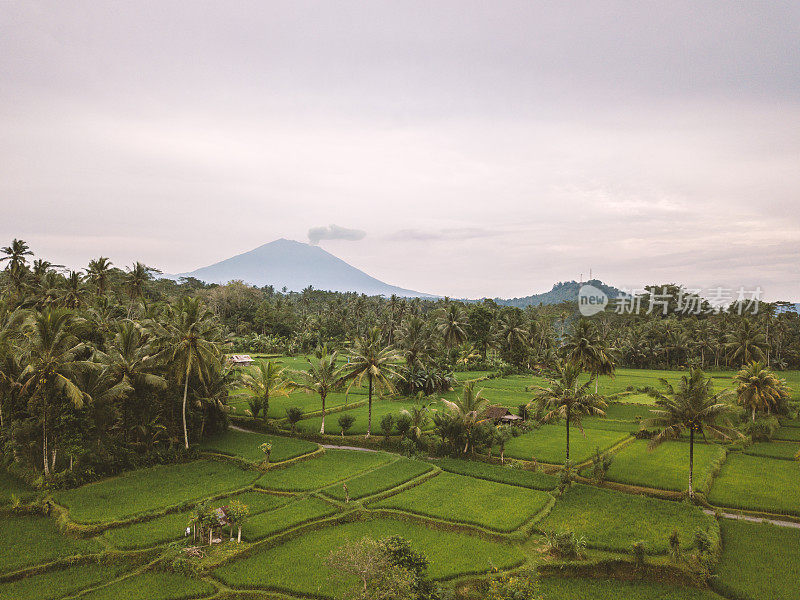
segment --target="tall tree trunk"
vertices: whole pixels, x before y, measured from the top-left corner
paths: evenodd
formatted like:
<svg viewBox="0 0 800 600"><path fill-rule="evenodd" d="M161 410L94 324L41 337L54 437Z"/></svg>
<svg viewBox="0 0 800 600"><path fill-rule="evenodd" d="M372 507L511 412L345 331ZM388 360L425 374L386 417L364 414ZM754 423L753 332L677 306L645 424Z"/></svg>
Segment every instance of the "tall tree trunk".
<svg viewBox="0 0 800 600"><path fill-rule="evenodd" d="M43 401L43 420L42 424L43 438L42 442L43 444L43 460L44 472L45 476L49 476L50 472L48 451L47 438L47 405L46 401Z"/></svg>
<svg viewBox="0 0 800 600"><path fill-rule="evenodd" d="M571 407L567 406L566 417L566 460L568 461L570 457L570 408Z"/></svg>
<svg viewBox="0 0 800 600"><path fill-rule="evenodd" d="M369 438L371 434L372 412L372 404L373 382L372 375L371 372L368 376L369 380L368 403L368 425L367 432L365 437Z"/></svg>
<svg viewBox="0 0 800 600"><path fill-rule="evenodd" d="M183 429L185 444L185 449L189 449L188 439L188 435L186 415L186 410L188 391L189 370L187 364L187 370L185 376L185 381L183 397L182 408L182 419Z"/></svg>
<svg viewBox="0 0 800 600"><path fill-rule="evenodd" d="M269 389L267 389L265 395L263 409L263 421L266 423L268 419L269 403L270 398L269 397Z"/></svg>
<svg viewBox="0 0 800 600"><path fill-rule="evenodd" d="M326 398L325 394L321 394L322 410L322 420L321 425L320 434L324 434L325 432L325 423L326 409L325 411Z"/></svg>
<svg viewBox="0 0 800 600"><path fill-rule="evenodd" d="M690 431L690 447L689 468L689 497L694 499L693 480L693 455L694 433L693 427Z"/></svg>

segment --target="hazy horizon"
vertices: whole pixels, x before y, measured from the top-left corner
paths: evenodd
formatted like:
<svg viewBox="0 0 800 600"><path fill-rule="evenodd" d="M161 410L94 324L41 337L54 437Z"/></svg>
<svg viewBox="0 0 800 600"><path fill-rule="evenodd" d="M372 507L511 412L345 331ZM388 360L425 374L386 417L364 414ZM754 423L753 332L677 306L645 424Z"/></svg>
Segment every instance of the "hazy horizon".
<svg viewBox="0 0 800 600"><path fill-rule="evenodd" d="M10 2L0 5L0 209L0 246L22 237L37 255L77 269L101 254L123 268L136 259L170 273L189 272L281 238L312 242L383 282L420 292L455 297L520 297L549 290L555 282L593 276L619 288L671 282L699 288L761 286L766 299L800 301L800 5L792 2L719 4L715 2L534 4L526 2L373 2L105 3Z"/></svg>

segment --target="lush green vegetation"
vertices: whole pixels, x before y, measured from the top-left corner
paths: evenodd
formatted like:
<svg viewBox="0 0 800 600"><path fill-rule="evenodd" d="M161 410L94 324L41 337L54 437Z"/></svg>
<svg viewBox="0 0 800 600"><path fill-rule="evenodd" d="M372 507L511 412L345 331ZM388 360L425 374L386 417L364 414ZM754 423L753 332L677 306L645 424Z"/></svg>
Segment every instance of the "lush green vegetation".
<svg viewBox="0 0 800 600"><path fill-rule="evenodd" d="M647 450L648 441L638 440L628 445L615 454L613 462L607 474L608 480L631 485L676 491L687 490L689 445L684 442L667 442L652 450ZM713 468L715 462L723 460L725 456L725 448L711 444L695 444L694 453L694 465L695 481L699 483L704 481Z"/></svg>
<svg viewBox="0 0 800 600"><path fill-rule="evenodd" d="M500 531L511 531L520 527L545 508L552 498L545 492L476 479L450 473L442 473L419 485L369 505L375 508L389 508L456 522L471 524Z"/></svg>
<svg viewBox="0 0 800 600"><path fill-rule="evenodd" d="M247 541L255 541L306 522L322 518L337 513L337 508L331 504L320 499L309 497L295 501L268 512L264 512L248 518L243 536Z"/></svg>
<svg viewBox="0 0 800 600"><path fill-rule="evenodd" d="M760 456L770 458L774 458L794 460L795 456L800 452L800 445L796 444L779 442L759 442L751 445L743 450L743 453L755 456Z"/></svg>
<svg viewBox="0 0 800 600"><path fill-rule="evenodd" d="M678 530L682 549L690 548L694 542L694 533L697 528L706 529L715 526L713 518L706 515L698 508L688 504L656 499L583 485L575 485L559 498L547 517L536 526L543 531L557 531L571 530L584 537L589 547L627 552L635 541L644 541L647 551L653 553L665 553L669 547L669 538L673 530Z"/></svg>
<svg viewBox="0 0 800 600"><path fill-rule="evenodd" d="M99 585L115 578L122 574L124 567L120 566L103 566L95 564L88 564L78 567L74 566L30 576L7 583L0 583L0 598L6 598L16 600L56 600L93 586Z"/></svg>
<svg viewBox="0 0 800 600"><path fill-rule="evenodd" d="M433 470L432 466L421 461L406 459L400 459L394 462L348 480L346 481L348 498L355 500L369 496L391 489ZM342 484L336 484L324 489L323 493L338 500L346 500L346 495Z"/></svg>
<svg viewBox="0 0 800 600"><path fill-rule="evenodd" d="M415 404L410 401L397 401L386 399L378 400L374 398L372 408L373 434L378 435L382 433L379 427L380 420L384 415L389 414L399 417L402 411L411 409ZM368 407L366 405L347 410L356 420L347 433L349 435L366 435L368 420ZM297 427L298 431L312 433L318 433L321 425L321 417L315 417L301 420ZM332 435L341 434L341 428L336 419L343 413L334 413L326 418L326 433ZM430 409L439 408L441 403L435 402L430 404ZM431 429L432 423L426 424L426 429Z"/></svg>
<svg viewBox="0 0 800 600"><path fill-rule="evenodd" d="M391 455L384 453L343 450L327 450L322 456L305 461L283 468L269 470L257 480L256 484L261 488L283 491L306 491L319 489L357 474L362 471L380 466L388 462L392 459Z"/></svg>
<svg viewBox="0 0 800 600"><path fill-rule="evenodd" d="M33 565L51 562L64 557L100 552L101 546L96 540L89 539L67 538L61 534L52 519L42 516L0 516L0 539L4 540L0 546L0 571L14 571Z"/></svg>
<svg viewBox="0 0 800 600"><path fill-rule="evenodd" d="M203 441L201 447L202 449L223 454L240 457L255 463L261 463L265 458L265 454L260 448L261 444L266 443L271 444L270 462L278 462L294 458L312 452L318 448L316 444L295 438L246 432L234 430L228 430Z"/></svg>
<svg viewBox="0 0 800 600"><path fill-rule="evenodd" d="M146 521L132 524L124 527L109 529L103 535L110 545L120 550L131 550L155 546L183 538L187 527L190 521L190 512L176 512Z"/></svg>
<svg viewBox="0 0 800 600"><path fill-rule="evenodd" d="M800 462L765 458L735 453L731 453L714 482L708 498L713 505L792 515L800 515Z"/></svg>
<svg viewBox="0 0 800 600"><path fill-rule="evenodd" d="M546 425L509 441L506 445L506 457L531 461L533 459L543 463L558 464L563 463L565 456L565 427L561 425ZM588 460L598 447L603 451L627 438L627 433L584 428L585 438L576 427L571 427L570 447L571 457L576 463Z"/></svg>
<svg viewBox="0 0 800 600"><path fill-rule="evenodd" d="M70 490L60 492L55 495L56 500L68 508L72 519L82 523L92 523L122 520L141 514L155 511L224 492L238 489L252 484L258 475L254 472L242 469L230 463L222 461L201 460L188 463L154 467L135 471Z"/></svg>
<svg viewBox="0 0 800 600"><path fill-rule="evenodd" d="M800 595L800 530L791 528L781 528L766 524L758 524L724 519L720 522L723 544L723 554L712 582L713 587L725 596L739 600L797 600Z"/></svg>
<svg viewBox="0 0 800 600"><path fill-rule="evenodd" d="M513 468L509 465L503 466L480 462L445 458L434 461L434 464L446 471L481 479L539 490L547 491L555 488L558 484L558 476L546 474L541 471L534 471L517 468Z"/></svg>
<svg viewBox="0 0 800 600"><path fill-rule="evenodd" d="M204 581L170 573L149 572L125 578L93 591L81 597L87 600L138 600L144 598L148 600L186 600L210 595L216 590L212 585Z"/></svg>
<svg viewBox="0 0 800 600"><path fill-rule="evenodd" d="M13 495L20 499L28 499L35 494L35 490L20 479L0 469L0 506L11 502Z"/></svg>
<svg viewBox="0 0 800 600"><path fill-rule="evenodd" d="M488 541L471 535L432 528L424 525L385 519L376 519L328 527L291 540L279 546L259 551L216 569L215 575L228 585L238 588L257 588L283 590L298 594L308 594L333 597L340 593L349 581L342 581L323 564L323 559L335 548L367 536L377 539L392 535L399 535L409 540L414 549L425 554L430 560L429 575L438 579L469 573L484 573L495 567L502 568L520 564L523 560L522 550L517 546Z"/></svg>
<svg viewBox="0 0 800 600"><path fill-rule="evenodd" d="M540 589L543 600L702 600L722 600L720 596L712 591L688 587L674 587L659 583L644 581L629 581L551 577L542 579L540 583Z"/></svg>

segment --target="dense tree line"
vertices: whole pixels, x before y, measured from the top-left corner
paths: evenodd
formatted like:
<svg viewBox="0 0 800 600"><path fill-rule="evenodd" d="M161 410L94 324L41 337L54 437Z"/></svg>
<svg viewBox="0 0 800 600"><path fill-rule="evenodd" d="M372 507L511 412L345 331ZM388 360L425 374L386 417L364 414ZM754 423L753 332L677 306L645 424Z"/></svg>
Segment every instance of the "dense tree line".
<svg viewBox="0 0 800 600"><path fill-rule="evenodd" d="M779 304L761 304L758 314L739 314L740 310L713 311L700 300L701 314L685 315L675 310L650 310L663 286L653 286L636 315L610 309L587 320L578 315L576 303L518 307L500 306L491 300L464 302L448 299L388 298L305 289L301 292L250 287L239 281L220 286L189 279L175 281L157 277L158 271L138 262L122 270L100 256L80 271L71 271L34 256L24 241L16 240L0 251L0 427L5 461L40 471L47 479L70 478L76 471L90 477L149 462L181 458L195 441L226 426L225 404L234 375L226 364L225 352L238 351L268 354L304 354L312 356L307 373L286 374L271 362L242 378L254 417L267 414L270 395L285 393L293 386L320 393L323 412L326 393L340 385L358 385L369 389L370 419L373 393L395 392L424 397L455 388L454 371L468 369L506 373L534 371L558 377L566 362L595 381L620 366L659 368L752 368L754 378L775 377L770 369L800 368L800 317ZM421 409L401 424L406 432L421 431L425 420L433 417L443 445L467 450L504 443L505 432L476 427L475 409L485 403L473 389L464 389L448 414L428 415ZM778 403L759 393L751 401L753 412L778 409ZM347 354L348 366L339 373L335 352ZM677 297L683 290L671 285L668 289Z"/></svg>

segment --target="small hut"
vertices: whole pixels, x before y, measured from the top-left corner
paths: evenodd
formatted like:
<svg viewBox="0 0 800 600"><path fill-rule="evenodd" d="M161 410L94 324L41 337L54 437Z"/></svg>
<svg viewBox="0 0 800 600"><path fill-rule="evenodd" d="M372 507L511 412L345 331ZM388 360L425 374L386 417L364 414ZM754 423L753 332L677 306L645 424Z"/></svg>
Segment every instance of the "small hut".
<svg viewBox="0 0 800 600"><path fill-rule="evenodd" d="M237 354L231 355L228 359L228 361L232 366L237 367L247 367L253 365L254 361L250 355L244 355Z"/></svg>
<svg viewBox="0 0 800 600"><path fill-rule="evenodd" d="M491 405L486 408L485 415L486 419L492 421L496 424L516 424L523 421L522 417L512 414L507 407L496 405Z"/></svg>

